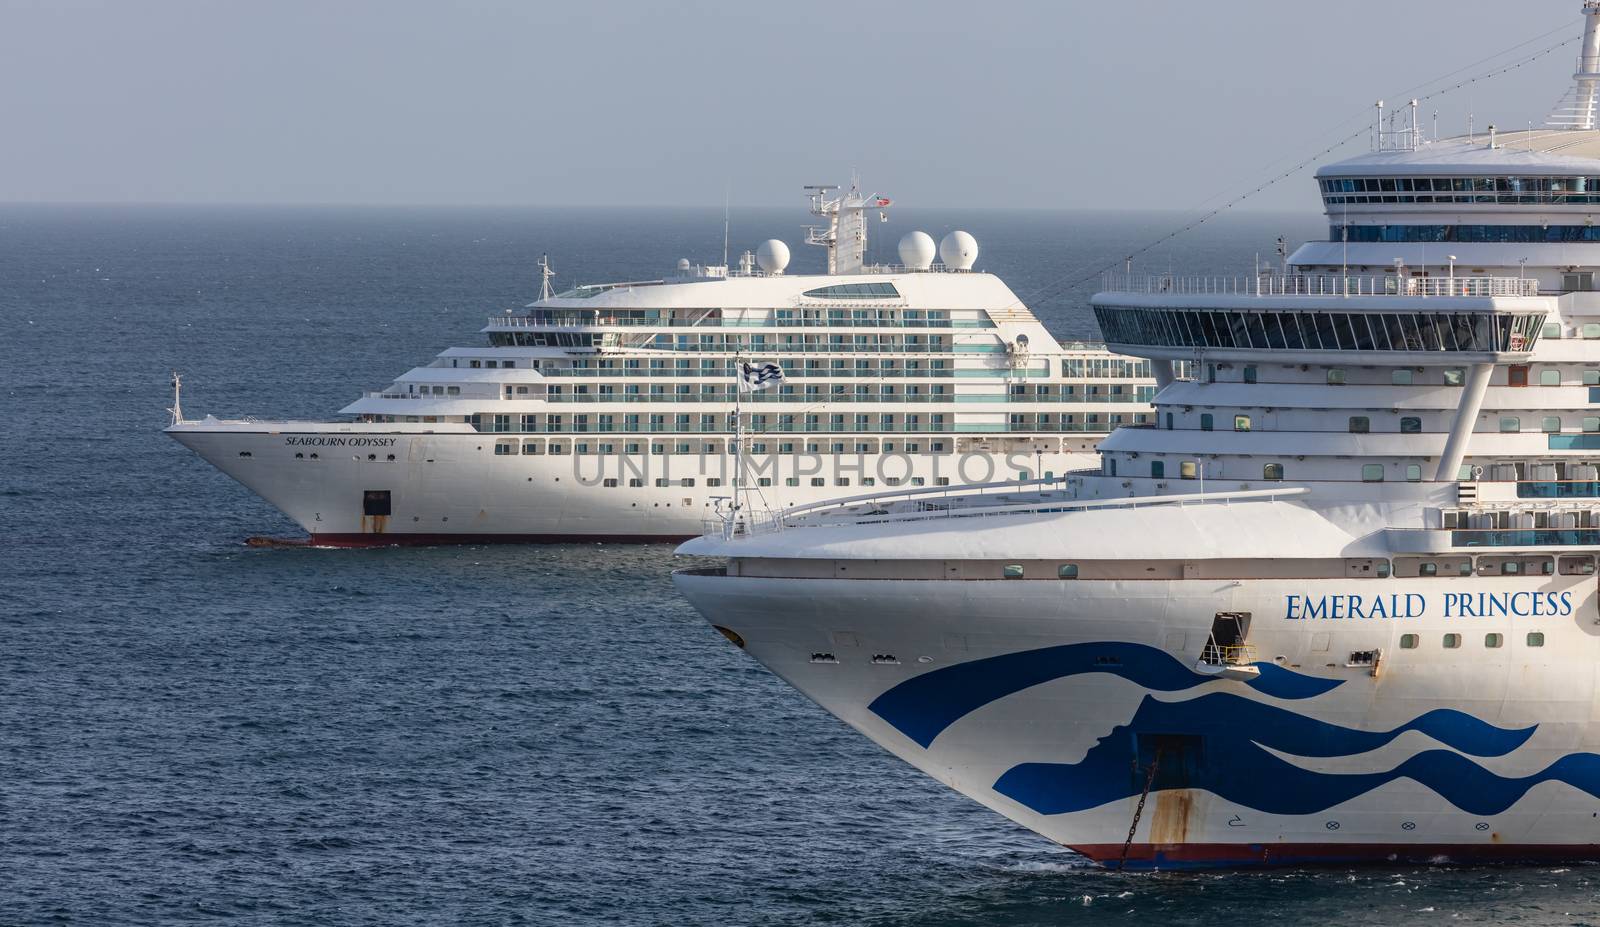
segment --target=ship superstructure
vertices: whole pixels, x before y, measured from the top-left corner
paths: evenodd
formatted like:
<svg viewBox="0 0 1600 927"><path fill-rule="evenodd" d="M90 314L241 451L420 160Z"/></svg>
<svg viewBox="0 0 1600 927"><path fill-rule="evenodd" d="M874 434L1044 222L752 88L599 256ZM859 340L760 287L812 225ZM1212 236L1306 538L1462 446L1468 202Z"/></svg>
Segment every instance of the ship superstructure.
<svg viewBox="0 0 1600 927"><path fill-rule="evenodd" d="M1600 858L1600 697L1596 557L1600 547L1600 236L1600 137L1591 112L1600 5L1587 3L1576 89L1554 128L1428 140L1409 109L1379 123L1372 152L1318 170L1330 237L1294 250L1284 273L1241 278L1111 277L1092 303L1110 349L1150 360L1159 383L1154 421L1107 437L1097 472L950 491L881 492L775 514L754 530L710 535L681 549L728 562L676 574L681 591L736 644L895 755L1012 819L1110 866L1158 867L1352 861Z"/></svg>
<svg viewBox="0 0 1600 927"><path fill-rule="evenodd" d="M323 545L595 539L683 539L746 498L778 510L872 487L944 487L999 479L1058 475L1093 463L1096 442L1119 425L1148 425L1154 384L1147 361L1113 355L1097 344L1058 342L998 277L974 269L978 245L965 231L948 234L937 249L927 233L913 232L901 240L899 265L867 264L867 228L889 205L888 198L828 186L809 188L812 211L822 222L806 238L827 250L827 274L789 274L787 246L770 240L733 267L680 264L659 279L580 286L556 294L546 260L541 298L522 310L489 317L481 345L452 348L345 407L337 421L175 420L167 432L286 513ZM782 370L783 382L739 399L736 371L745 362L772 363ZM745 486L738 486L738 434L743 433Z"/></svg>

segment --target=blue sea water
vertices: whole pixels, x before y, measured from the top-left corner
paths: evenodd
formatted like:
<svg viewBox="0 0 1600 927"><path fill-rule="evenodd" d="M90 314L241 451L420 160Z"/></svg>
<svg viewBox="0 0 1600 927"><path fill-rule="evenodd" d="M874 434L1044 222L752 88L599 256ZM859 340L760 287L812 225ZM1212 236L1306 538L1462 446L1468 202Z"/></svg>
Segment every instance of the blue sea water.
<svg viewBox="0 0 1600 927"><path fill-rule="evenodd" d="M335 551L243 548L247 535L296 533L282 516L163 436L170 370L184 371L188 414L322 416L448 345L474 342L483 317L526 302L538 286L532 261L548 250L563 283L656 276L679 258L719 260L722 218L716 212L0 206L0 390L8 427L0 444L0 924L968 924L1477 922L1546 925L1600 922L1600 870L1587 867L1334 869L1285 873L1126 875L1103 872L913 772L812 705L714 634L670 588L670 547L580 545ZM1000 273L1064 337L1091 337L1092 271L1173 227L1179 217L1048 212L939 214L903 209L876 231L882 260L905 229L967 227L981 242L980 266ZM1310 214L1229 217L1138 259L1135 269L1248 272L1281 233L1294 241L1319 234ZM797 242L803 213L768 209L734 213L734 252L771 236ZM797 270L820 260L795 245Z"/></svg>

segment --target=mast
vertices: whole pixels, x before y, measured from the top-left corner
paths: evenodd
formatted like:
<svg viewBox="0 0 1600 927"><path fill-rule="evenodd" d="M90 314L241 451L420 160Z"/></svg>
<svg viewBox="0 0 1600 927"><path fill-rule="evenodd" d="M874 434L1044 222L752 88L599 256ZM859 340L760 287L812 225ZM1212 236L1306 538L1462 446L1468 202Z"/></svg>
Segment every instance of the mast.
<svg viewBox="0 0 1600 927"><path fill-rule="evenodd" d="M544 253L537 264L540 270L541 283L539 300L543 301L552 298L552 288L550 282L555 275L548 258L548 254Z"/></svg>
<svg viewBox="0 0 1600 927"><path fill-rule="evenodd" d="M1597 105L1600 101L1600 0L1587 0L1583 3L1584 31L1582 44L1573 76L1574 85L1558 103L1546 121L1546 126L1576 130L1592 130L1600 127L1600 122L1597 118Z"/></svg>
<svg viewBox="0 0 1600 927"><path fill-rule="evenodd" d="M887 221L886 209L891 205L890 199L880 194L862 195L854 182L849 192L830 197L831 192L840 189L834 185L809 185L805 187L811 202L812 214L827 221L827 225L807 228L807 243L824 247L827 252L827 272L831 275L859 274L864 270L867 244L867 210L878 210L880 221Z"/></svg>

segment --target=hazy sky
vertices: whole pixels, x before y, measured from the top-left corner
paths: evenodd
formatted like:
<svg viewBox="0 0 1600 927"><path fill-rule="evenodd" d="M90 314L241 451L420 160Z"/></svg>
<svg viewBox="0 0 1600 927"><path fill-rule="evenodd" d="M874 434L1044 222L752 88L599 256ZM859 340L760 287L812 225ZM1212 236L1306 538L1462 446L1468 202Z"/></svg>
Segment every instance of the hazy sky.
<svg viewBox="0 0 1600 927"><path fill-rule="evenodd" d="M1274 0L1011 2L1005 0L654 2L544 2L277 0L0 0L0 201L719 205L729 184L734 205L794 205L802 183L842 182L856 166L866 185L913 206L1200 208L1214 195L1237 192L1364 124L1372 104L1557 28L1523 53L1580 33L1579 0L1346 0L1337 4ZM1426 105L1448 135L1464 130L1469 110L1479 127L1536 124L1566 88L1578 49L1575 42L1514 72ZM1255 208L1315 209L1307 174L1253 200Z"/></svg>

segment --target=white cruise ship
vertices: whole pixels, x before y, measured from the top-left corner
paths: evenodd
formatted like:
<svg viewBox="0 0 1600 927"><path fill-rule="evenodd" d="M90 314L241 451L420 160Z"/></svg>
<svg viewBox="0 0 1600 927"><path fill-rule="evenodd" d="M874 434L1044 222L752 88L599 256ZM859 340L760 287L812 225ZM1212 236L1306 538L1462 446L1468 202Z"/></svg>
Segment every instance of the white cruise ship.
<svg viewBox="0 0 1600 927"><path fill-rule="evenodd" d="M1092 302L1110 348L1151 360L1159 382L1154 423L1116 431L1100 445L1100 468L1030 485L885 491L772 515L766 524L693 540L681 552L726 558L726 565L677 572L678 587L732 642L888 751L1007 817L1111 867L1243 866L1368 861L1600 859L1600 627L1595 559L1600 547L1600 247L1600 129L1595 114L1600 75L1600 4L1589 2L1575 88L1552 128L1431 140L1416 127L1415 106L1379 123L1373 150L1316 172L1331 234L1294 251L1285 274L1244 279L1112 278ZM1175 376L1173 362L1191 362L1193 377Z"/></svg>
<svg viewBox="0 0 1600 927"><path fill-rule="evenodd" d="M746 255L737 269L684 262L663 279L584 286L552 295L549 262L543 262L545 292L524 311L489 317L482 346L452 348L344 408L339 421L185 420L177 403L167 433L289 515L321 546L456 542L677 539L693 537L730 506L742 470L749 500L780 509L874 487L945 487L1003 479L1053 476L1093 463L1096 443L1118 425L1149 425L1154 384L1147 361L1111 355L1100 344L1058 343L999 278L973 269L978 245L966 232L953 232L936 248L930 235L915 231L900 240L898 266L866 263L869 220L884 218L888 198L814 186L809 199L821 225L808 230L807 241L827 249L826 275L787 274L788 247L775 239ZM746 364L778 367L783 379L740 398L735 372Z"/></svg>

